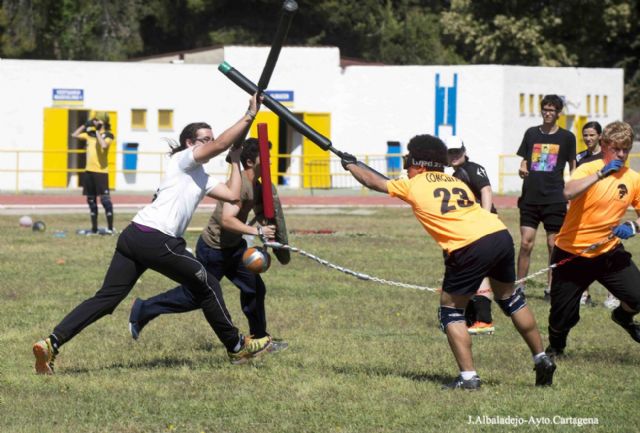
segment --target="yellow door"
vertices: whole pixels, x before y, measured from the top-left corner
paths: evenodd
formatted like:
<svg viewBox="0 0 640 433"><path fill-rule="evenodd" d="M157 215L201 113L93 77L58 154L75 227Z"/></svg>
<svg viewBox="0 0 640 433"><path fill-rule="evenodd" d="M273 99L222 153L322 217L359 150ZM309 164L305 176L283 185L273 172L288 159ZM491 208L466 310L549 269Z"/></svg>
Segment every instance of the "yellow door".
<svg viewBox="0 0 640 433"><path fill-rule="evenodd" d="M109 148L108 164L109 180L109 186L110 190L114 190L116 186L116 151L118 146L117 143L118 136L117 135L117 127L118 123L117 118L117 111L105 111L108 113L111 130L114 136L113 142L111 144Z"/></svg>
<svg viewBox="0 0 640 433"><path fill-rule="evenodd" d="M68 177L70 168L68 154L72 131L80 125L69 125L70 114L68 108L44 108L43 173L43 188L66 188L68 184ZM115 137L109 149L108 165L109 179L109 188L114 190L116 182L117 116L117 111L105 111L109 114L111 130ZM85 109L80 111L90 111ZM75 119L76 115L71 117Z"/></svg>
<svg viewBox="0 0 640 433"><path fill-rule="evenodd" d="M331 188L330 163L330 156L329 152L322 149L306 137L303 137L302 146L303 168L303 188ZM330 113L303 113L303 121L320 133L330 139Z"/></svg>
<svg viewBox="0 0 640 433"><path fill-rule="evenodd" d="M257 138L257 125L260 123L267 123L268 136L271 146L269 154L270 158L270 169L272 184L278 186L278 179L279 137L279 119L276 114L270 111L259 111L251 127L249 135L254 138Z"/></svg>
<svg viewBox="0 0 640 433"><path fill-rule="evenodd" d="M67 188L67 167L68 161L67 152L70 133L68 129L68 110L61 108L44 108L43 164L43 188Z"/></svg>
<svg viewBox="0 0 640 433"><path fill-rule="evenodd" d="M582 134L582 130L584 126L588 121L588 116L577 116L577 119L575 123L575 131L577 147L576 152L578 153L586 150L586 145L583 138Z"/></svg>

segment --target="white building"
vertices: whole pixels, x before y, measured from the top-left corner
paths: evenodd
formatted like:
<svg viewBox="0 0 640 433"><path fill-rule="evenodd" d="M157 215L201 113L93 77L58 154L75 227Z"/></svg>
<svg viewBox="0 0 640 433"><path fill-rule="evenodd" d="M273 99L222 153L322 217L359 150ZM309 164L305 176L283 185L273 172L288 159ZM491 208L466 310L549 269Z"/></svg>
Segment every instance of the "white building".
<svg viewBox="0 0 640 433"><path fill-rule="evenodd" d="M385 173L388 142L400 142L403 152L409 139L416 134L459 135L464 141L471 159L485 166L495 187L507 192L520 190L520 178L508 176L499 184L500 154L515 154L526 128L540 123L539 102L543 94L557 93L567 101L562 123L580 138L580 126L590 119L605 124L623 117L623 69L555 68L488 65L484 66L402 66L360 65L341 67L338 48L284 47L269 85L272 95L333 142L334 147L358 155L371 155L374 167ZM182 128L191 121L210 122L216 135L237 120L246 109L249 96L217 70L217 64L197 64L165 58L166 64L146 61L122 63L57 61L0 60L0 94L4 103L0 106L0 190L34 190L77 187L78 177L67 169L82 170L78 154L66 152L79 146L69 134L86 119L90 109L109 111L117 142L111 160L113 166L112 187L118 190L152 190L157 186L168 147L162 137L177 138ZM288 174L279 180L293 187L333 188L355 185L342 174L336 159L299 135L264 108L257 121L268 123L272 150L272 171ZM224 60L256 83L270 48L229 46L219 50L208 61ZM137 169L129 170L135 156L121 154L124 143L138 143ZM220 157L206 168L211 172L226 173L226 165ZM506 157L502 171L515 172L520 159Z"/></svg>

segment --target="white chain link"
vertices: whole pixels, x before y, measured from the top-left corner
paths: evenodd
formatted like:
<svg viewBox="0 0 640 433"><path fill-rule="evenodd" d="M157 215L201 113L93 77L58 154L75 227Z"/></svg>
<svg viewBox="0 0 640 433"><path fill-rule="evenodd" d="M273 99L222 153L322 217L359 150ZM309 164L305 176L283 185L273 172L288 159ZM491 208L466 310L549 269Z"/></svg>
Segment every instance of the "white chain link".
<svg viewBox="0 0 640 433"><path fill-rule="evenodd" d="M516 285L533 278L539 275L547 273L548 271L557 267L560 265L565 263L587 252L593 251L608 242L616 236L612 233L606 238L591 245L568 259L563 259L566 261L561 261L557 263L552 264L549 266L534 273L515 281Z"/></svg>
<svg viewBox="0 0 640 433"><path fill-rule="evenodd" d="M347 268L342 267L320 258L301 249L276 242L271 241L263 243L266 247L270 247L276 249L284 249L298 253L325 266L338 271L365 281L371 281L382 284L399 287L414 289L436 293L440 292L440 289L433 288L388 280L353 271ZM514 282L518 284L546 273L551 270L562 264L567 262L561 262L552 264L549 266ZM587 252L595 250L612 239L615 235L611 234L607 238L593 244L578 253L569 259L570 260Z"/></svg>
<svg viewBox="0 0 640 433"><path fill-rule="evenodd" d="M337 265L298 248L276 242L267 242L263 245L276 249L284 249L298 253L325 266L338 271L355 277L362 280L376 282L382 284L393 286L420 290L433 292L435 293L440 292L440 289L433 288L410 284L392 281L357 272Z"/></svg>

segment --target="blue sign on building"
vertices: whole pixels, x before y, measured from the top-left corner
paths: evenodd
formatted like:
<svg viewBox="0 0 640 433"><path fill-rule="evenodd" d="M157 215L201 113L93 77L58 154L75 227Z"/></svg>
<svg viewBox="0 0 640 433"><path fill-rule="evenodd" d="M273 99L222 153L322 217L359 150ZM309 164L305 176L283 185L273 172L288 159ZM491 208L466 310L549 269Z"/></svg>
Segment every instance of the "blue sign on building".
<svg viewBox="0 0 640 433"><path fill-rule="evenodd" d="M83 89L56 89L54 88L52 92L52 97L54 105L79 105L83 104L84 98L84 93Z"/></svg>
<svg viewBox="0 0 640 433"><path fill-rule="evenodd" d="M294 101L294 91L290 90L268 90L264 92L275 100L279 102L285 106L289 106L293 105Z"/></svg>
<svg viewBox="0 0 640 433"><path fill-rule="evenodd" d="M439 132L440 126L450 126L452 131L452 135L456 135L457 101L457 73L453 73L453 85L450 87L445 87L440 85L440 74L436 74L435 79L435 135L439 137Z"/></svg>

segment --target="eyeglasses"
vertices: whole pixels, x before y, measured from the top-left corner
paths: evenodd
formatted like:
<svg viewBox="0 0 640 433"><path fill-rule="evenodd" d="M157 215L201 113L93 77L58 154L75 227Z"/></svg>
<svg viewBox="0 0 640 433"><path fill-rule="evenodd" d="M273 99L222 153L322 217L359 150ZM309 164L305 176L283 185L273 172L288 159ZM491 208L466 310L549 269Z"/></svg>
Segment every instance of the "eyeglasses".
<svg viewBox="0 0 640 433"><path fill-rule="evenodd" d="M558 111L557 110L553 109L544 109L544 108L540 111L544 114L554 114Z"/></svg>
<svg viewBox="0 0 640 433"><path fill-rule="evenodd" d="M193 140L196 141L198 141L204 143L208 143L214 140L214 138L212 137L207 136L205 137L197 137Z"/></svg>

